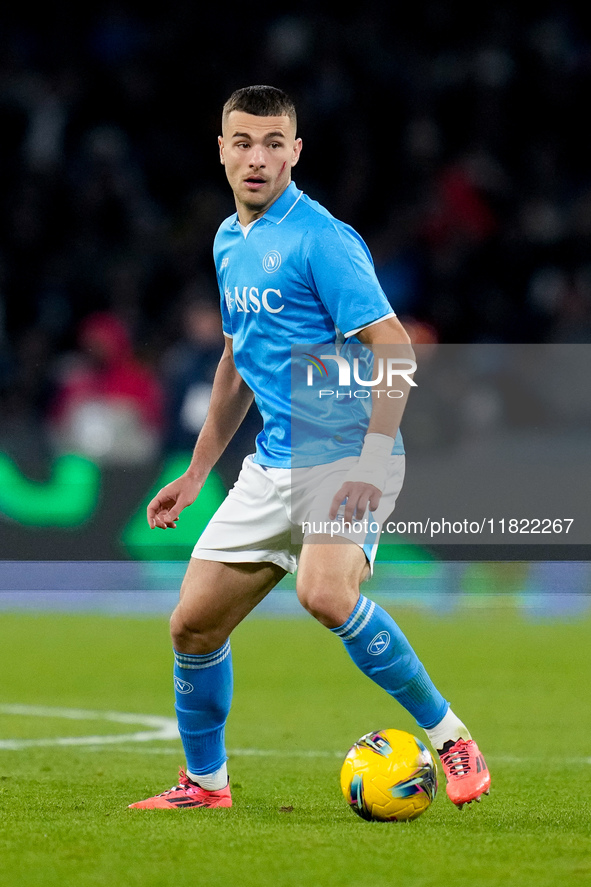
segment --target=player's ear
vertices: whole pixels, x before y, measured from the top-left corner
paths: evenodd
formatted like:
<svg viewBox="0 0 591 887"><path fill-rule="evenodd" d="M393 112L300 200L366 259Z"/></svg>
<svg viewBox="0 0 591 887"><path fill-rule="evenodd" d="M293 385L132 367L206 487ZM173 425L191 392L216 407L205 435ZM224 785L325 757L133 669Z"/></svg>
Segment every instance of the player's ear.
<svg viewBox="0 0 591 887"><path fill-rule="evenodd" d="M294 147L293 152L291 166L293 167L297 164L302 148L302 138L297 138L294 143Z"/></svg>
<svg viewBox="0 0 591 887"><path fill-rule="evenodd" d="M218 136L218 142L220 157L220 161L223 166L224 164L225 166L223 137L222 136Z"/></svg>

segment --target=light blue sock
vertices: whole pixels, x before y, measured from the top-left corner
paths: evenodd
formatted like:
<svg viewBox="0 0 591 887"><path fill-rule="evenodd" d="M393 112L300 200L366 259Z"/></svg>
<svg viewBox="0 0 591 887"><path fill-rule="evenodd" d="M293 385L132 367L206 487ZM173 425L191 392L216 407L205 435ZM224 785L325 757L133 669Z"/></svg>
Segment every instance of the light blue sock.
<svg viewBox="0 0 591 887"><path fill-rule="evenodd" d="M176 714L189 772L196 775L213 773L223 765L227 758L224 739L225 724L230 710L233 685L232 660L229 640L215 652L202 655L186 654L175 651L174 677Z"/></svg>
<svg viewBox="0 0 591 887"><path fill-rule="evenodd" d="M394 698L411 714L422 728L430 728L441 722L450 705L437 690L405 636L391 616L381 607L360 594L359 600L351 615L344 624L330 630L342 639L349 655L360 669Z"/></svg>

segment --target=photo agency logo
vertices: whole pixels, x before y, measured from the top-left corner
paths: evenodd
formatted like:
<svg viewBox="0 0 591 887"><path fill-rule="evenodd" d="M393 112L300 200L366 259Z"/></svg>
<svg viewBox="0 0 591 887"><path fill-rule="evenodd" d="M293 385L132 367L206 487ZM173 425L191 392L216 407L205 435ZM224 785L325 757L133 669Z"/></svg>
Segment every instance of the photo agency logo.
<svg viewBox="0 0 591 887"><path fill-rule="evenodd" d="M350 360L341 354L322 354L318 356L307 352L301 355L308 364L307 368L306 387L313 387L327 383L330 374L326 362L331 361L337 364L338 372L337 388L319 387L318 398L350 398L365 399L373 395L384 396L394 399L404 398L407 393L394 387L395 382L402 378L410 387L418 387L412 376L417 368L416 361L410 358L390 357L379 357L374 360L372 378L366 379L360 377L367 369L366 362L355 356ZM353 383L360 387L355 388Z"/></svg>

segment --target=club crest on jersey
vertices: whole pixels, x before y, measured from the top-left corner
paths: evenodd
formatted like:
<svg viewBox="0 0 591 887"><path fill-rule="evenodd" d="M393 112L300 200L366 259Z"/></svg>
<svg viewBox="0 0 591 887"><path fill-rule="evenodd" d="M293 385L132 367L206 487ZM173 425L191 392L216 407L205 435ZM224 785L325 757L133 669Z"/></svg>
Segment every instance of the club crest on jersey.
<svg viewBox="0 0 591 887"><path fill-rule="evenodd" d="M282 261L281 254L276 250L271 250L264 256L262 264L265 271L270 274L278 270Z"/></svg>

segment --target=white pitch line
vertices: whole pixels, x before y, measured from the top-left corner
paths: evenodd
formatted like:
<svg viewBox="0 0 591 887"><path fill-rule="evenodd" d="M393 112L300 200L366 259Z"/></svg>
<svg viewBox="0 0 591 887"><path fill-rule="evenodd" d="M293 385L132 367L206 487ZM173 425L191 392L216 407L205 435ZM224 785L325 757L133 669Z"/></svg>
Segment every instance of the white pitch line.
<svg viewBox="0 0 591 887"><path fill-rule="evenodd" d="M18 750L31 747L64 746L92 747L144 742L180 740L176 718L136 713L11 704L0 704L0 715L30 716L71 720L105 721L121 724L138 724L151 729L127 733L70 737L57 737L33 739L0 739L0 750ZM342 758L346 752L328 750L236 748L228 751L229 756L246 757L325 758ZM529 765L534 761L576 765L591 765L591 757L574 757L556 758L540 755L535 758L504 755L486 755L491 763ZM164 748L142 748L141 753L179 754L176 750ZM119 750L137 754L141 750L124 747Z"/></svg>
<svg viewBox="0 0 591 887"><path fill-rule="evenodd" d="M309 750L299 749L290 750L284 749L231 748L227 750L228 757L266 757L314 759L323 758L327 759L344 758L346 751ZM492 764L514 764L520 766L528 766L534 763L553 763L559 766L566 764L575 766L586 765L591 766L591 757L571 757L567 758L539 756L535 758L497 755L487 755L487 760ZM144 747L136 749L127 747L117 750L132 754L179 755L179 750L163 747ZM93 751L89 747L87 751Z"/></svg>
<svg viewBox="0 0 591 887"><path fill-rule="evenodd" d="M179 734L176 719L167 717L133 713L38 706L0 704L0 714L52 718L60 718L70 720L96 720L122 724L138 724L151 729L129 733L68 737L57 737L33 739L0 739L0 750L17 750L30 747L57 746L111 745L130 742L146 742L155 740L166 741L179 739Z"/></svg>
<svg viewBox="0 0 591 887"><path fill-rule="evenodd" d="M305 750L301 749L289 750L270 750L251 748L240 748L228 750L228 755L233 756L242 756L263 757L267 756L280 757L319 758L326 758L343 757L344 753L340 752L321 750Z"/></svg>
<svg viewBox="0 0 591 887"><path fill-rule="evenodd" d="M308 759L325 758L332 759L344 757L344 753L340 751L313 750L261 749L235 749L229 748L227 752L229 758L245 756L247 757L303 758ZM135 748L127 747L121 747L116 751L134 754L140 754L174 756L184 755L182 749L175 749L168 747L144 747ZM89 746L84 751L101 751L102 749Z"/></svg>

